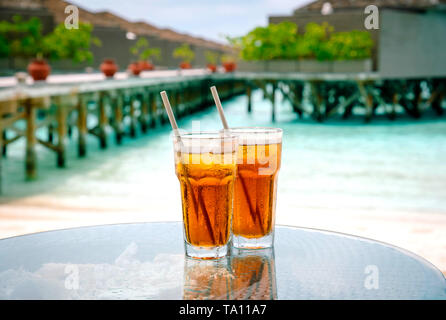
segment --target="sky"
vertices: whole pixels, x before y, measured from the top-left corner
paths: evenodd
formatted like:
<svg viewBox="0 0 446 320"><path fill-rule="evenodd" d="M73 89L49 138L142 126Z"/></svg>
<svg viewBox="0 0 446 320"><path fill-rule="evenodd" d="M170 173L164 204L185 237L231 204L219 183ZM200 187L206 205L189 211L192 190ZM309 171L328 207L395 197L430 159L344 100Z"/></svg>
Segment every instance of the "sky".
<svg viewBox="0 0 446 320"><path fill-rule="evenodd" d="M91 11L101 11L106 10L125 18L130 21L138 21L142 20L162 28L170 28L180 32L189 34L220 42L225 42L224 35L239 36L245 34L256 26L266 25L270 15L291 15L294 9L312 1L308 0L191 0L73 0L69 2Z"/></svg>

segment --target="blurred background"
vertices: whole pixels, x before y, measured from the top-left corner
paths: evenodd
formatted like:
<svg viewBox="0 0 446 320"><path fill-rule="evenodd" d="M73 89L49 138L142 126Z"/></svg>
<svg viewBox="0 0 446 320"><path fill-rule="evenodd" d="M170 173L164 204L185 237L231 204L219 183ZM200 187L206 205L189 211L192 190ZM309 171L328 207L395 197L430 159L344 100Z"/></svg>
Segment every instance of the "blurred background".
<svg viewBox="0 0 446 320"><path fill-rule="evenodd" d="M397 245L423 256L446 273L446 41L446 1L441 0L235 1L123 1L0 0L0 173L0 238L55 229L100 224L182 220L179 186L174 171L170 129L157 93L164 89L168 90L182 129L220 130L221 124L208 90L214 83L220 90L229 126L277 126L284 130L282 167L279 175L277 223L330 230L367 237Z"/></svg>

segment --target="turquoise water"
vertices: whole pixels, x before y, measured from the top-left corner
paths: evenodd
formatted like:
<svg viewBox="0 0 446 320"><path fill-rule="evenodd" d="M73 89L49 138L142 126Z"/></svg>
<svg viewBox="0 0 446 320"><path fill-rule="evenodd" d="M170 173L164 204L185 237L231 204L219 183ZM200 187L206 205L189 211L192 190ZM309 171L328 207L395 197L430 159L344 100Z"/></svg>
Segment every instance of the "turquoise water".
<svg viewBox="0 0 446 320"><path fill-rule="evenodd" d="M298 120L288 104L280 102L277 109L277 123L271 124L270 103L262 98L260 92L253 94L253 113L246 114L246 97L237 97L223 103L230 126L278 126L284 130L282 167L279 177L278 209L293 207L382 210L386 209L446 213L446 118L426 117L422 120L400 119L394 122L383 119L364 125L361 118L344 121L332 120L321 125L309 119ZM98 143L93 137L89 137L89 152L86 159L77 159L76 154L75 134L69 144L67 169L55 168L55 155L42 147L38 148L39 167L39 179L34 182L24 182L24 141L19 142L11 146L3 163L4 183L4 195L0 197L2 202L8 202L27 197L41 196L72 206L95 209L103 207L144 209L150 211L154 218L165 221L166 212L175 212L175 217L181 218L179 188L173 169L173 156L170 129L166 126L133 140L126 138L122 146L116 147L111 134L109 140L110 149L99 150ZM213 130L222 128L215 108L211 108L203 112L181 120L178 125L185 129L191 129L193 120L199 120L201 130Z"/></svg>

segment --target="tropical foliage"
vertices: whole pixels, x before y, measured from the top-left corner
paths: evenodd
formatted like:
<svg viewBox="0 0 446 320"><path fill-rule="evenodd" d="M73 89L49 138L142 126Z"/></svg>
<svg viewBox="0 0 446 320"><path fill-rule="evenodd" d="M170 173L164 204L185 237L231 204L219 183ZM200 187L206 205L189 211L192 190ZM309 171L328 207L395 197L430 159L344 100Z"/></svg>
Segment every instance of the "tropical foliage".
<svg viewBox="0 0 446 320"><path fill-rule="evenodd" d="M87 61L91 62L93 59L93 55L90 49L91 44L98 46L102 45L99 39L91 35L93 28L92 24L83 23L79 23L79 29L66 29L64 24L57 25L53 32L47 35L43 39L43 47L46 52L44 52L50 60L69 59L73 60L75 62L82 62Z"/></svg>
<svg viewBox="0 0 446 320"><path fill-rule="evenodd" d="M141 37L136 41L135 45L130 48L130 52L134 55L140 60L148 60L154 57L158 59L159 59L161 54L161 50L158 48L153 47L153 48L149 46L149 41L145 38Z"/></svg>
<svg viewBox="0 0 446 320"><path fill-rule="evenodd" d="M231 63L236 61L237 60L235 56L231 54L223 54L220 59L222 63Z"/></svg>
<svg viewBox="0 0 446 320"><path fill-rule="evenodd" d="M34 17L25 22L21 16L16 15L12 18L12 22L6 21L0 21L0 57L24 57L35 56L36 52L41 50L42 44L42 36L41 32L42 28L41 22L38 18Z"/></svg>
<svg viewBox="0 0 446 320"><path fill-rule="evenodd" d="M205 58L207 63L215 65L217 63L218 59L219 56L217 52L211 51L205 51Z"/></svg>
<svg viewBox="0 0 446 320"><path fill-rule="evenodd" d="M334 60L362 59L370 57L373 46L373 41L369 33L365 31L336 32L332 26L326 23L321 24L313 23L307 24L303 34L298 33L298 29L295 23L287 22L283 22L278 24L271 24L265 27L257 27L242 37L229 39L233 46L239 49L241 58L245 60L303 59Z"/></svg>
<svg viewBox="0 0 446 320"><path fill-rule="evenodd" d="M176 48L173 52L173 57L178 58L180 58L183 62L187 62L189 63L194 59L195 55L195 54L192 50L188 44L182 44L181 46Z"/></svg>
<svg viewBox="0 0 446 320"><path fill-rule="evenodd" d="M42 27L40 19L33 17L26 21L19 15L13 17L12 22L4 21L0 21L0 56L14 58L47 58L51 60L70 59L75 62L92 61L93 55L90 50L92 44L99 46L101 45L100 40L91 35L93 28L92 24L83 23L79 23L79 29L66 29L64 24L59 24L50 34L42 35Z"/></svg>

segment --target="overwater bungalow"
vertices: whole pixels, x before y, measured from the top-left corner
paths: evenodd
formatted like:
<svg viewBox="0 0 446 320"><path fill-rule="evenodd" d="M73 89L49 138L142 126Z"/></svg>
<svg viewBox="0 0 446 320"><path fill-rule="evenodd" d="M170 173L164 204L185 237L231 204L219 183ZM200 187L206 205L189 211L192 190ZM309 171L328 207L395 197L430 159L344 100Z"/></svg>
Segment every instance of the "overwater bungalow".
<svg viewBox="0 0 446 320"><path fill-rule="evenodd" d="M374 42L372 53L373 66L371 70L379 72L384 77L419 77L446 76L446 60L443 55L446 50L446 44L444 40L446 32L446 0L380 0L370 1L338 0L334 1L318 0L295 9L292 15L286 16L269 16L269 23L277 23L288 21L297 24L299 32L304 32L306 25L311 22L316 23L327 23L339 32L358 30L369 32ZM371 12L366 13L365 8L370 5L375 5L378 9L378 29L369 29L365 27L365 20Z"/></svg>

